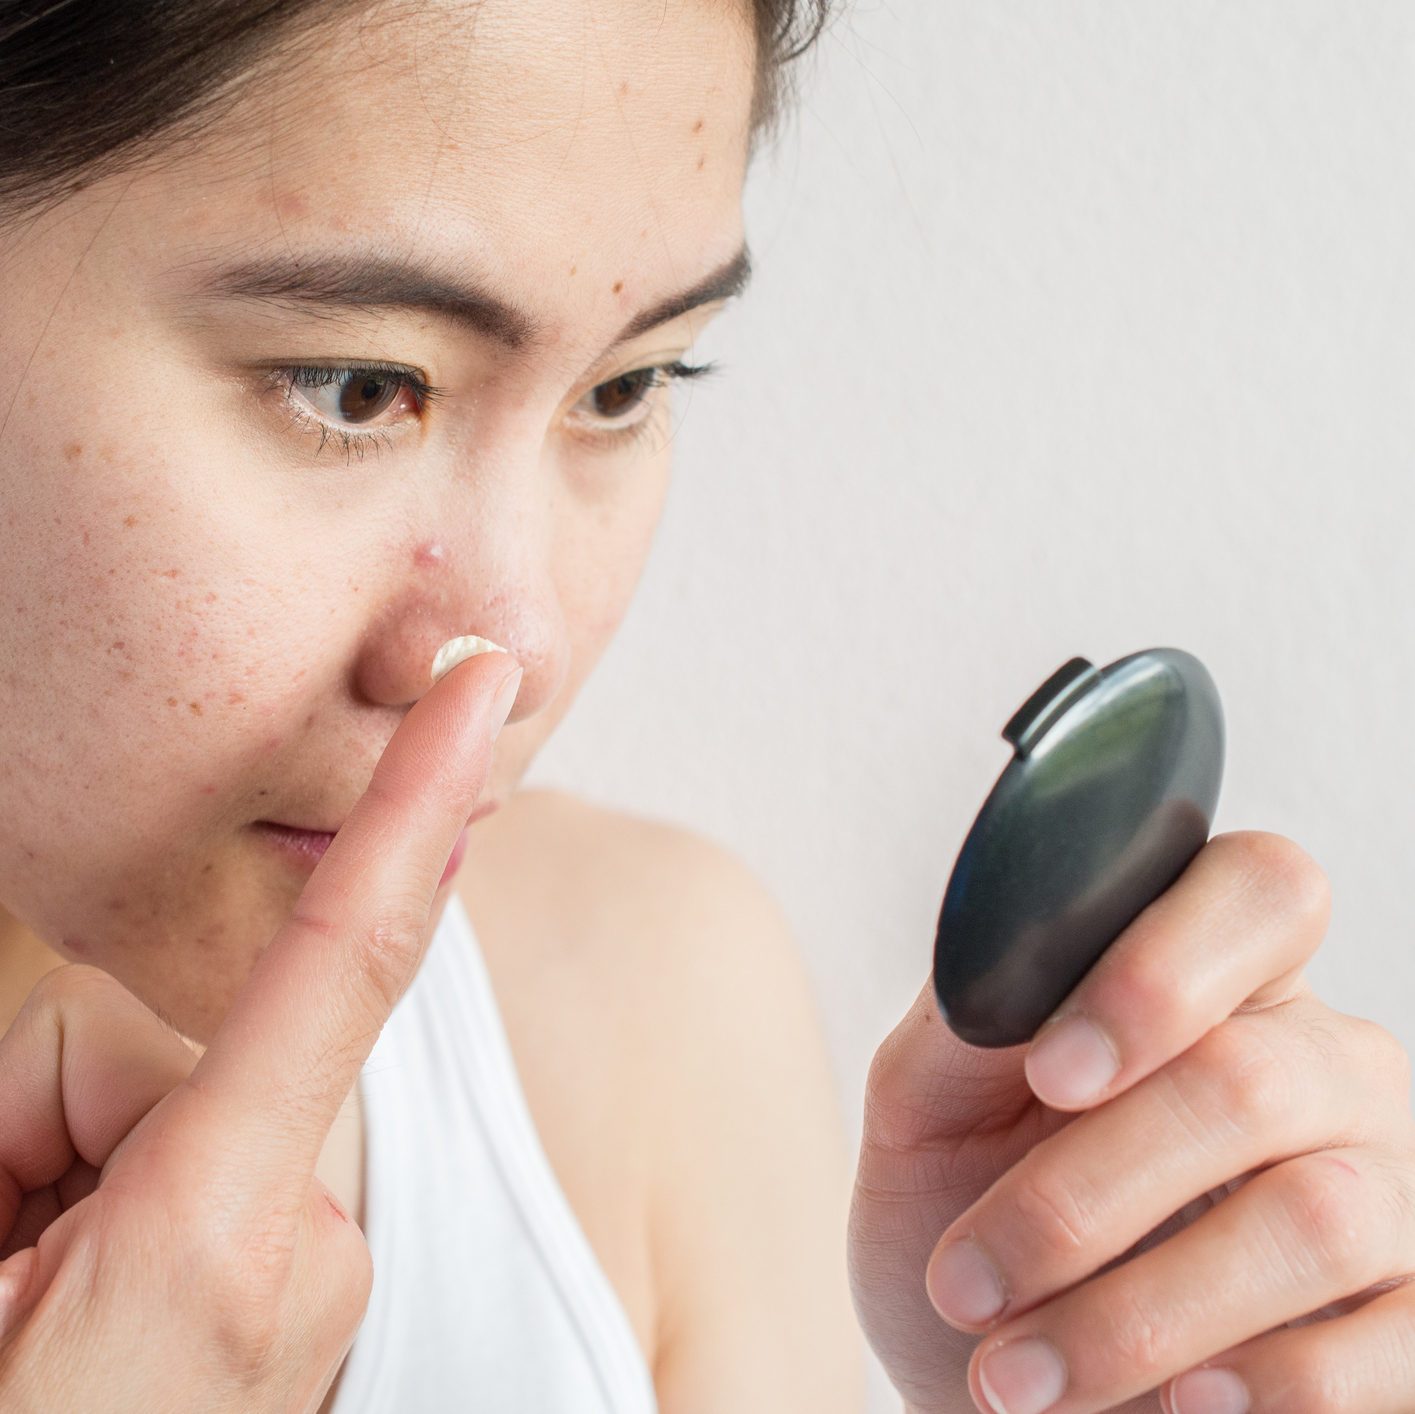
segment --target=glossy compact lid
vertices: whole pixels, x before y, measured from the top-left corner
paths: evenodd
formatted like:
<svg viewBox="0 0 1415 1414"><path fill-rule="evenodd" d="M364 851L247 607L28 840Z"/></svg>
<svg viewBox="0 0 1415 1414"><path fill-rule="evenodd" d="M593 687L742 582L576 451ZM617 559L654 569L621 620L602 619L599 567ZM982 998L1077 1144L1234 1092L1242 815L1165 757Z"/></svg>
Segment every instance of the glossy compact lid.
<svg viewBox="0 0 1415 1414"><path fill-rule="evenodd" d="M1135 653L1099 670L1082 657L1069 660L1028 699L1002 730L1016 753L996 783L964 842L947 887L937 927L933 980L940 1011L955 1034L975 1046L1002 1047L1027 1042L1134 917L1174 882L1208 838L1222 776L1225 735L1216 685L1198 659L1176 648L1158 648Z"/></svg>

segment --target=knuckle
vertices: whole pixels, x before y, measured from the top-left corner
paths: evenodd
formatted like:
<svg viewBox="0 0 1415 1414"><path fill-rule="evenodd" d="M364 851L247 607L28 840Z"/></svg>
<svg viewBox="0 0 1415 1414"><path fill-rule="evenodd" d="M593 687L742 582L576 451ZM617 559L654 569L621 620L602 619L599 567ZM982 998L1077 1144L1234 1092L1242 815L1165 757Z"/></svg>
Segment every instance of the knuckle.
<svg viewBox="0 0 1415 1414"><path fill-rule="evenodd" d="M366 983L374 992L381 1014L391 1009L401 996L413 974L428 915L426 901L394 892L380 899L377 910L363 931L360 963Z"/></svg>
<svg viewBox="0 0 1415 1414"><path fill-rule="evenodd" d="M1346 1292L1358 1290L1380 1276L1378 1255L1389 1240L1389 1233L1381 1231L1386 1214L1384 1205L1370 1202L1363 1191L1370 1177L1351 1172L1347 1159L1354 1152L1347 1149L1340 1160L1319 1152L1279 1166L1285 1187L1283 1197L1287 1220L1295 1230L1300 1243L1310 1251L1316 1271L1307 1274L1337 1281Z"/></svg>
<svg viewBox="0 0 1415 1414"><path fill-rule="evenodd" d="M1202 1076L1202 1083L1208 1092L1210 1111L1226 1119L1241 1135L1252 1136L1260 1129L1278 1125L1293 1108L1293 1070L1289 1059L1279 1054L1266 1035L1262 1017L1235 1016L1208 1032L1194 1048L1194 1062Z"/></svg>
<svg viewBox="0 0 1415 1414"><path fill-rule="evenodd" d="M1331 885L1326 873L1307 851L1289 837L1277 833L1261 831L1240 831L1221 837L1232 842L1231 848L1238 850L1244 872L1256 880L1270 896L1301 917L1327 917L1331 904Z"/></svg>
<svg viewBox="0 0 1415 1414"><path fill-rule="evenodd" d="M1086 1215L1095 1209L1078 1190L1074 1176L1057 1174L1043 1164L1024 1162L1007 1192L1008 1201L1022 1221L1031 1244L1039 1244L1046 1255L1064 1262L1073 1260L1086 1249L1092 1234Z"/></svg>
<svg viewBox="0 0 1415 1414"><path fill-rule="evenodd" d="M1202 1008L1203 1000L1193 968L1179 967L1171 949L1161 946L1136 945L1113 976L1106 979L1103 985L1106 996L1100 1010L1107 1015L1152 1018L1171 1016L1192 1016Z"/></svg>
<svg viewBox="0 0 1415 1414"><path fill-rule="evenodd" d="M89 1005L124 990L112 976L101 968L81 963L67 963L53 968L41 975L29 993L28 1005L53 1011L68 1010Z"/></svg>
<svg viewBox="0 0 1415 1414"><path fill-rule="evenodd" d="M1106 1369L1102 1372L1098 1387L1137 1380L1148 1385L1157 1385L1173 1367L1171 1341L1174 1328L1172 1315L1148 1301L1143 1290L1124 1287L1105 1308L1107 1325L1106 1338L1098 1347L1104 1354Z"/></svg>

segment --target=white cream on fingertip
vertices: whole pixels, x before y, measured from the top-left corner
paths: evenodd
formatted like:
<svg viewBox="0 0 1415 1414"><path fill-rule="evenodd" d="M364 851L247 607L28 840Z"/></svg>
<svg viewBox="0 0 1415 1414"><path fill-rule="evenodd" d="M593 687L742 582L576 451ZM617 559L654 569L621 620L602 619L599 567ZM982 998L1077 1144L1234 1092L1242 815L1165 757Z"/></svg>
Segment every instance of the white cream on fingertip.
<svg viewBox="0 0 1415 1414"><path fill-rule="evenodd" d="M489 651L509 653L507 649L487 639L472 635L450 638L437 651L431 667L431 680L435 682L448 671L466 658Z"/></svg>

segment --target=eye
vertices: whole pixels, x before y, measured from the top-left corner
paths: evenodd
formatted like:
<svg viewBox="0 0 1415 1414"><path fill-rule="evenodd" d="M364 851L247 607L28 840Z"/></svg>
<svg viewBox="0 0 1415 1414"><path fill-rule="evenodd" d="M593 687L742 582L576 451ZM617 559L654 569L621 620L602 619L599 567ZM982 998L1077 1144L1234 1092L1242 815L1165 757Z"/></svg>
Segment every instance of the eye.
<svg viewBox="0 0 1415 1414"><path fill-rule="evenodd" d="M398 365L295 365L271 369L269 380L280 389L283 403L295 423L319 434L318 454L332 435L339 441L348 456L390 441L387 429L403 419L385 417L390 408L402 408L420 414L430 401L443 395L443 390L430 385L416 370Z"/></svg>
<svg viewBox="0 0 1415 1414"><path fill-rule="evenodd" d="M337 424L348 421L357 424L372 422L398 398L410 390L406 378L376 370L356 370L339 376L339 370L325 370L337 375L324 386L315 385L315 396L306 398L321 415ZM299 383L301 387L312 385Z"/></svg>
<svg viewBox="0 0 1415 1414"><path fill-rule="evenodd" d="M643 368L622 374L591 389L576 407L577 419L590 425L590 436L602 442L617 445L646 434L653 427L655 404L650 394L656 389L676 381L695 378L717 371L721 364L714 362L695 366L676 361L669 364Z"/></svg>

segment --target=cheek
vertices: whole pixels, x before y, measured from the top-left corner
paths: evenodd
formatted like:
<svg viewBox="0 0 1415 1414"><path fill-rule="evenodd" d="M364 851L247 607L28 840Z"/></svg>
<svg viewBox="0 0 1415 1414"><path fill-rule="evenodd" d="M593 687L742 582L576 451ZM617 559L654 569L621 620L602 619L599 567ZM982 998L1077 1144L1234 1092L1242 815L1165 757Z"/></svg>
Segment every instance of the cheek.
<svg viewBox="0 0 1415 1414"><path fill-rule="evenodd" d="M148 863L198 851L217 825L221 801L231 800L232 771L248 769L271 734L273 683L288 691L306 669L280 663L277 608L262 587L264 565L237 561L239 534L220 538L200 502L179 497L160 476L141 482L142 448L120 452L100 439L90 450L80 435L59 447L60 465L33 467L3 503L6 574L0 588L0 713L6 725L0 769L0 898L16 897L36 877L71 879L131 878Z"/></svg>

